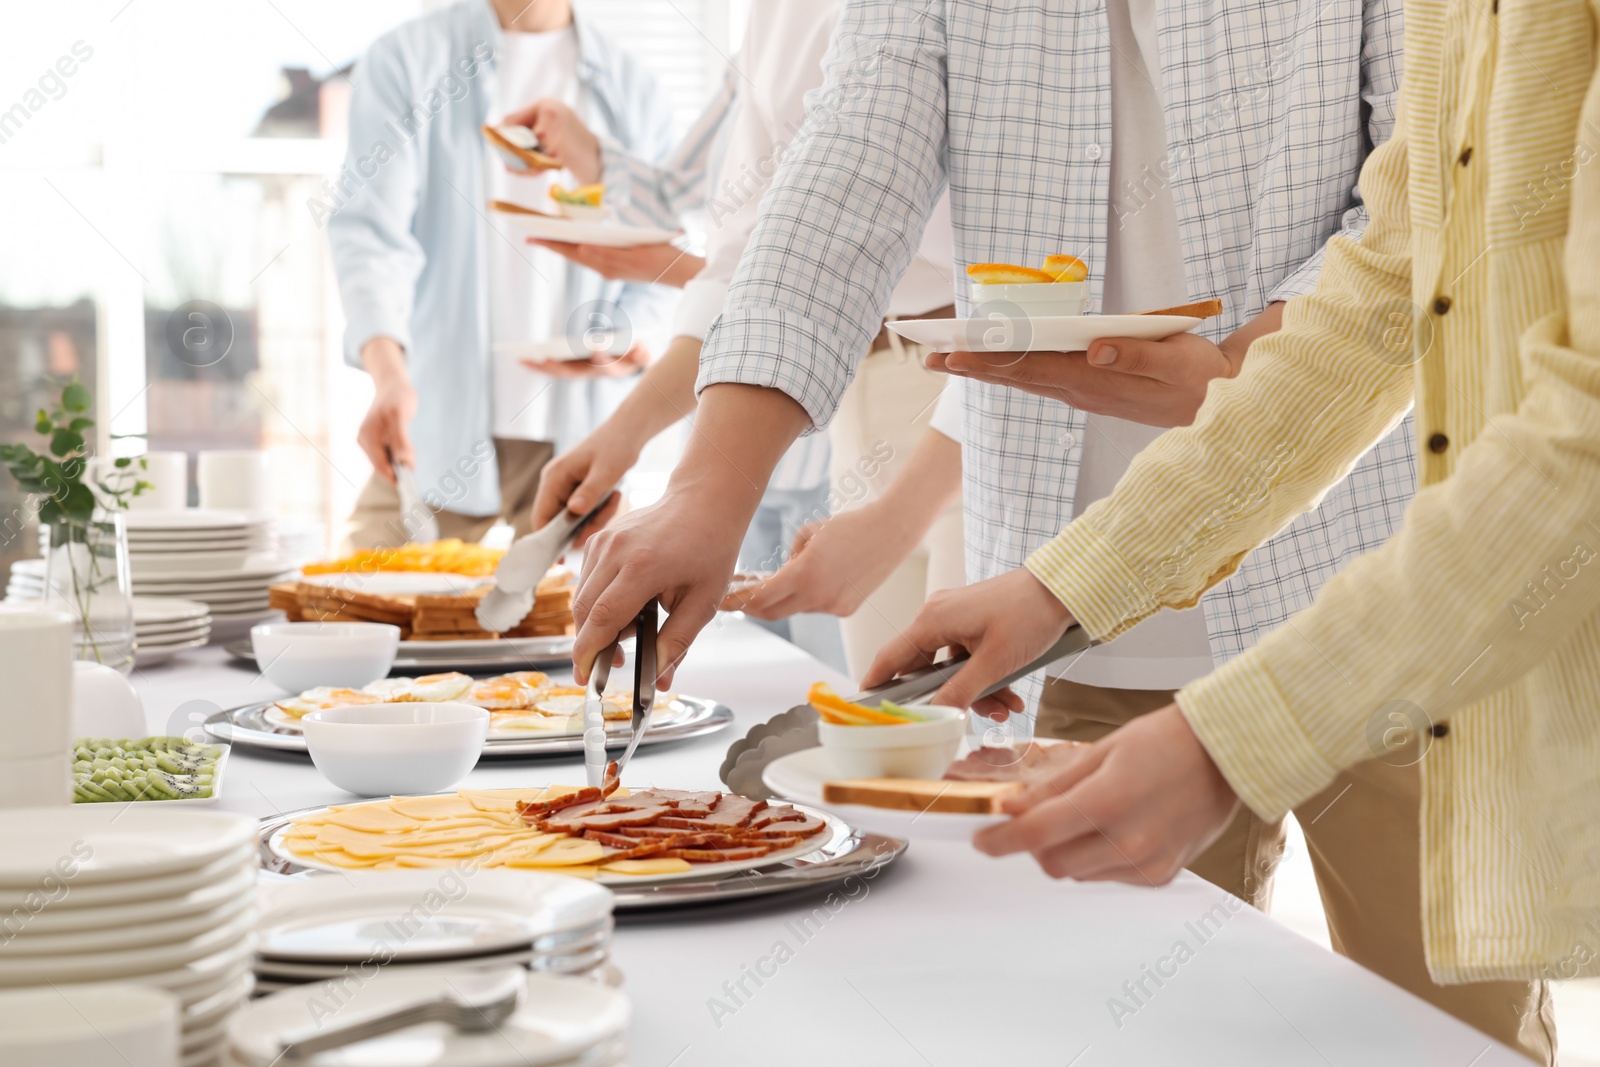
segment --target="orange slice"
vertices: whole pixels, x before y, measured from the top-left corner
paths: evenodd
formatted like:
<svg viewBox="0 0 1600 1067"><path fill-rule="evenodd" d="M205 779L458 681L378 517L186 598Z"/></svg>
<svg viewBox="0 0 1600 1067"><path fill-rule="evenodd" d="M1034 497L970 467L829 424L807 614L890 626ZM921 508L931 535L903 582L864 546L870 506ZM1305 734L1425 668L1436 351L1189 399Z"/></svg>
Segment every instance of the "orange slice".
<svg viewBox="0 0 1600 1067"><path fill-rule="evenodd" d="M982 284L1051 283L1057 280L1055 276L1047 272L1024 266L995 263L970 264L966 269L969 277Z"/></svg>
<svg viewBox="0 0 1600 1067"><path fill-rule="evenodd" d="M1062 282L1080 282L1086 280L1088 271L1086 264L1079 257L1063 254L1048 256L1044 261L1044 272L1050 275L1053 281Z"/></svg>

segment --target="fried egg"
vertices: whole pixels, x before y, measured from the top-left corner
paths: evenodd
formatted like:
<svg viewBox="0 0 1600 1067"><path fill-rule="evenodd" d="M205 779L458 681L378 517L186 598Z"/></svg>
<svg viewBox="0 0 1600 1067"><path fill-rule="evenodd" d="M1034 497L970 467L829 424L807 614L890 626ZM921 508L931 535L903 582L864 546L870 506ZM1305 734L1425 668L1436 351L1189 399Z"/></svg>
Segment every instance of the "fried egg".
<svg viewBox="0 0 1600 1067"><path fill-rule="evenodd" d="M523 710L532 707L538 696L537 690L522 682L500 678L496 678L476 683L459 699L463 702L491 710Z"/></svg>
<svg viewBox="0 0 1600 1067"><path fill-rule="evenodd" d="M474 683L470 676L459 672L451 672L422 676L412 679L392 679L388 681L403 681L409 684L396 687L385 698L397 702L446 702L455 700L467 693Z"/></svg>
<svg viewBox="0 0 1600 1067"><path fill-rule="evenodd" d="M547 674L537 671L522 671L505 674L489 680L494 681L502 681L519 682L537 690L542 690L550 687L550 680Z"/></svg>
<svg viewBox="0 0 1600 1067"><path fill-rule="evenodd" d="M582 717L586 696L581 693L564 693L556 696L548 696L537 703L536 709L544 715L559 717ZM607 694L602 699L602 715L606 721L631 720L631 698Z"/></svg>
<svg viewBox="0 0 1600 1067"><path fill-rule="evenodd" d="M318 687L276 702L275 707L290 717L299 718L310 712L338 707L380 703L379 697L355 689L328 687Z"/></svg>
<svg viewBox="0 0 1600 1067"><path fill-rule="evenodd" d="M383 702L394 702L404 698L400 695L415 683L415 679L407 677L392 677L379 679L363 687L362 692L373 696Z"/></svg>

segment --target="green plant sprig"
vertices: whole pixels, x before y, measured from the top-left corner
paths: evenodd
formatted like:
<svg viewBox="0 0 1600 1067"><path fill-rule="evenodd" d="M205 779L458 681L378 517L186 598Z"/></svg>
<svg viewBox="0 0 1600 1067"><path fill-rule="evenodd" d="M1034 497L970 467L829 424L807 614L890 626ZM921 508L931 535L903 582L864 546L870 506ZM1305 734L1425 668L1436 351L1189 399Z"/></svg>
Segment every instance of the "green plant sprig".
<svg viewBox="0 0 1600 1067"><path fill-rule="evenodd" d="M88 524L98 503L94 492L85 481L91 455L85 434L96 424L86 413L92 408L92 398L87 388L75 377L63 386L58 402L49 409L39 409L34 428L39 435L47 439L47 454L40 454L25 444L0 444L0 463L9 469L23 492L40 498L38 516L40 523L48 525L59 523ZM113 486L102 480L95 483L100 492L116 509L126 509L129 500L154 486L140 478L131 485ZM147 469L146 459L124 457L113 460L113 467L121 472L137 464L139 470Z"/></svg>

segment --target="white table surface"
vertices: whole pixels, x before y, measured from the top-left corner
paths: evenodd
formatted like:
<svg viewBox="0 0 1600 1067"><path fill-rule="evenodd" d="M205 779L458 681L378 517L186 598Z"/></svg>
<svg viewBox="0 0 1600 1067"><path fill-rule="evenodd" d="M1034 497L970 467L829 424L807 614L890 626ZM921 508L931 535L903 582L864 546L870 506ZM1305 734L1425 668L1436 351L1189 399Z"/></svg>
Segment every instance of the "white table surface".
<svg viewBox="0 0 1600 1067"><path fill-rule="evenodd" d="M1026 858L995 861L962 844L914 841L908 853L877 877L825 896L816 893L689 917L622 920L612 951L634 1005L630 1061L633 1067L690 1067L819 1064L925 1067L951 1065L1316 1065L1320 1067L1527 1067L1523 1058L1363 969L1315 945L1190 875L1160 890L1051 881ZM722 617L694 647L673 688L722 701L738 714L734 728L680 744L639 749L627 778L677 788L717 788L717 769L728 745L752 725L798 702L809 684L825 678L849 692L849 682L792 646L735 617ZM273 697L280 692L212 647L134 674L153 732L181 732L207 710ZM259 756L240 748L231 757L220 807L255 816L352 799L320 778L307 759ZM582 780L575 759L481 763L465 783L476 788Z"/></svg>

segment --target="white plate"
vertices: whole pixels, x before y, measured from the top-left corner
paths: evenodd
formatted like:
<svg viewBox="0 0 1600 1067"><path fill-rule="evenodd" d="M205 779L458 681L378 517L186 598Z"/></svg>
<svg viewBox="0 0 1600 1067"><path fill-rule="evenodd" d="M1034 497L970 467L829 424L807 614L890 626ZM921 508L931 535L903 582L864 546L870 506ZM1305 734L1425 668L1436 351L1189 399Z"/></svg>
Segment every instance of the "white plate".
<svg viewBox="0 0 1600 1067"><path fill-rule="evenodd" d="M17 935L0 943L0 971L8 961L54 954L70 955L132 949L178 942L198 937L229 922L251 902L248 895L241 894L212 906L159 920L92 929L58 932L41 932L31 923L23 927Z"/></svg>
<svg viewBox="0 0 1600 1067"><path fill-rule="evenodd" d="M254 839L254 821L239 815L194 811L181 803L129 803L81 804L56 808L16 809L0 820L0 888L35 889L48 879L65 883L76 897L78 887L146 878L171 872L191 871L236 852Z"/></svg>
<svg viewBox="0 0 1600 1067"><path fill-rule="evenodd" d="M1007 816L904 811L859 805L824 803L823 786L826 781L838 779L824 749L818 746L772 760L764 770L763 781L776 795L831 813L857 827L893 836L968 842L976 831L1006 820Z"/></svg>
<svg viewBox="0 0 1600 1067"><path fill-rule="evenodd" d="M587 244L605 247L633 247L642 245L668 243L679 236L679 232L647 227L636 227L614 222L593 222L515 214L510 214L506 216L512 231L520 238L535 238L560 242Z"/></svg>
<svg viewBox="0 0 1600 1067"><path fill-rule="evenodd" d="M746 860L733 860L714 863L693 863L689 871L652 875L627 875L599 872L595 880L599 885L645 885L667 882L708 879L759 868L805 855L824 846L836 838L853 833L850 827L826 812L809 806L796 806L820 817L826 824L825 829L793 847ZM302 867L326 870L348 876L359 871L334 866L290 851L282 843L282 837L295 825L290 821L271 835L267 843L268 850L280 858ZM433 873L440 874L449 869L433 868ZM321 812L304 812L302 818Z"/></svg>
<svg viewBox="0 0 1600 1067"><path fill-rule="evenodd" d="M510 739L552 737L579 737L584 731L581 713L563 718L552 717L550 725L537 728L521 728L499 725L495 718L496 713L492 710L487 739ZM648 727L655 729L670 725L696 713L696 709L674 700L654 707L649 718ZM285 713L274 705L262 711L262 717L278 729L294 733L303 733L299 718ZM631 721L626 719L608 720L604 729L611 733L630 733Z"/></svg>
<svg viewBox="0 0 1600 1067"><path fill-rule="evenodd" d="M191 1027L198 1028L207 1026L219 1020L223 1020L242 1004L249 995L254 984L253 975L247 972L232 979L217 992L186 1005L182 1013L182 1023L186 1030Z"/></svg>
<svg viewBox="0 0 1600 1067"><path fill-rule="evenodd" d="M1013 314L992 313L990 318L900 320L887 323L888 328L907 339L939 352L966 350L998 352L1038 351L1080 351L1097 338L1116 337L1157 340L1188 331L1204 320L1195 317L1168 315L1138 315L1028 316L1019 309Z"/></svg>
<svg viewBox="0 0 1600 1067"><path fill-rule="evenodd" d="M131 599L136 624L169 624L203 619L208 613L208 606L201 602L179 598L169 598L136 596Z"/></svg>
<svg viewBox="0 0 1600 1067"><path fill-rule="evenodd" d="M199 622L170 626L146 626L136 624L136 635L141 645L150 644L158 645L179 643L208 634L210 627L210 618L208 616Z"/></svg>
<svg viewBox="0 0 1600 1067"><path fill-rule="evenodd" d="M200 935L157 946L147 946L117 950L89 950L38 957L15 957L0 953L0 986L12 986L113 979L140 975L177 967L211 956L249 935L255 920L249 909Z"/></svg>
<svg viewBox="0 0 1600 1067"><path fill-rule="evenodd" d="M626 353L626 335L615 333L608 334L611 342L609 349L599 348L589 350L575 345L568 337L559 337L538 341L524 341L500 342L493 345L494 352L510 358L561 362L586 360L603 353L612 357L618 357Z"/></svg>
<svg viewBox="0 0 1600 1067"><path fill-rule="evenodd" d="M272 522L271 517L245 511L213 509L187 508L176 510L135 510L125 513L126 525L129 531L188 531L206 529L226 529L263 526Z"/></svg>
<svg viewBox="0 0 1600 1067"><path fill-rule="evenodd" d="M382 595L459 595L492 583L493 577L429 572L389 572L347 573L300 575L299 580L315 584Z"/></svg>
<svg viewBox="0 0 1600 1067"><path fill-rule="evenodd" d="M255 940L253 933L246 933L234 944L210 956L190 962L180 967L139 976L141 984L158 986L171 991L178 997L184 1008L211 998L238 981L240 976L250 974L250 964L254 957Z"/></svg>
<svg viewBox="0 0 1600 1067"><path fill-rule="evenodd" d="M133 583L136 595L142 595L140 591L146 589L157 590L152 595L160 597L179 596L166 590L194 590L200 592L265 592L268 586L279 579L282 575L271 575L263 577L222 574L198 575L182 578L165 578L155 579L135 577ZM198 596L186 598L199 600Z"/></svg>
<svg viewBox="0 0 1600 1067"><path fill-rule="evenodd" d="M242 581L248 579L272 580L289 571L288 564L269 553L253 553L242 556L232 553L196 553L191 557L183 557L183 567L177 570L158 568L171 568L178 560L168 562L165 557L155 560L134 558L131 563L135 585L154 585L187 583L204 584L212 580Z"/></svg>
<svg viewBox="0 0 1600 1067"><path fill-rule="evenodd" d="M278 960L360 963L382 948L395 961L434 959L524 948L537 938L602 922L612 911L612 895L606 888L582 880L533 870L481 869L456 884L442 887L439 870L361 871L348 878L314 878L261 885L263 904L257 925L260 955Z"/></svg>
<svg viewBox="0 0 1600 1067"><path fill-rule="evenodd" d="M180 653L203 647L209 643L211 636L207 633L184 642L176 644L159 646L148 646L140 642L135 651L135 664L139 667L150 667L159 666L167 663Z"/></svg>
<svg viewBox="0 0 1600 1067"><path fill-rule="evenodd" d="M20 908L37 914L41 891L52 914L89 911L121 904L167 901L235 876L240 869L256 870L258 866L256 845L231 853L198 869L100 884L78 885L75 879L60 878L23 889L0 888L0 911L9 912ZM108 809L124 805L104 804L85 808Z"/></svg>
<svg viewBox="0 0 1600 1067"><path fill-rule="evenodd" d="M214 763L212 791L211 796L179 799L132 801L76 801L75 806L113 809L134 807L142 809L152 807L188 809L215 805L221 796L228 759L231 753L231 745L224 742L207 742L216 744L222 751ZM195 643L191 643L181 646L152 650L151 656L168 658L180 651L205 644L205 638ZM136 657L142 666L165 659L146 659L146 650L141 647L136 652Z"/></svg>
<svg viewBox="0 0 1600 1067"><path fill-rule="evenodd" d="M436 659L442 662L454 662L453 656L503 653L508 661L520 656L537 657L563 654L571 651L574 640L573 634L546 637L456 640L452 641L401 641L400 650L417 661Z"/></svg>
<svg viewBox="0 0 1600 1067"><path fill-rule="evenodd" d="M631 1015L626 997L616 990L590 980L529 973L523 1000L515 1013L490 1032L466 1033L440 1023L428 1024L299 1061L309 1067L341 1063L428 1064L432 1067L547 1067L569 1061L624 1031ZM280 1042L286 1032L303 1029L329 993L320 983L284 990L246 1005L232 1020L228 1033L231 1055L246 1063L266 1067L281 1055ZM364 1015L439 994L446 980L439 972L420 974L381 972L367 981L355 983L342 1005Z"/></svg>
<svg viewBox="0 0 1600 1067"><path fill-rule="evenodd" d="M205 911L248 893L259 877L259 871L253 864L246 866L242 858L234 857L230 861L234 866L207 883L152 899L87 907L46 907L32 914L20 928L23 933L53 934L76 931L92 931L151 922L164 922L194 911Z"/></svg>

